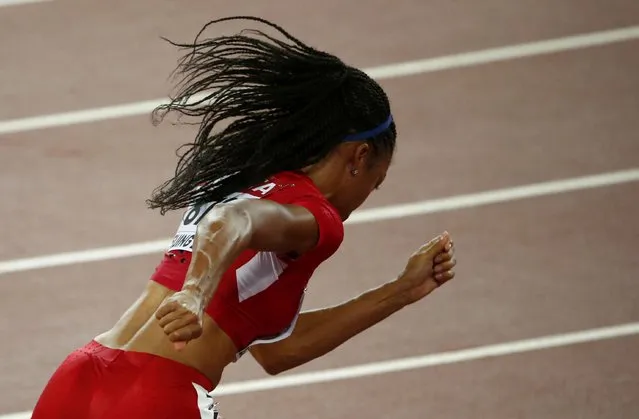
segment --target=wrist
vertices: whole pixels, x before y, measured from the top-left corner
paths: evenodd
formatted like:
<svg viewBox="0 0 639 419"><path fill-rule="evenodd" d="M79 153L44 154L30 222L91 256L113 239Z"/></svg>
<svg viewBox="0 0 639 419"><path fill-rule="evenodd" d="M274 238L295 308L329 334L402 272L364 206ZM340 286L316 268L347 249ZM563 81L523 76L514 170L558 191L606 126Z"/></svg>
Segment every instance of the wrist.
<svg viewBox="0 0 639 419"><path fill-rule="evenodd" d="M410 305L416 301L415 294L415 288L411 281L407 281L401 274L397 278L389 282L388 285L392 287L393 298L397 301L398 304L402 304L402 306Z"/></svg>
<svg viewBox="0 0 639 419"><path fill-rule="evenodd" d="M205 291L197 284L193 284L185 283L181 289L181 293L188 295L189 299L192 303L192 309L194 309L196 314L200 315L204 311L204 307L208 304Z"/></svg>
<svg viewBox="0 0 639 419"><path fill-rule="evenodd" d="M182 292L188 293L194 297L201 299L203 295L203 291L201 287L199 285L191 283L185 282L182 288Z"/></svg>
<svg viewBox="0 0 639 419"><path fill-rule="evenodd" d="M392 280L383 285L382 288L385 292L384 302L393 308L393 309L398 310L408 305L412 302L410 297L410 293L408 289L403 285L401 281L396 280Z"/></svg>

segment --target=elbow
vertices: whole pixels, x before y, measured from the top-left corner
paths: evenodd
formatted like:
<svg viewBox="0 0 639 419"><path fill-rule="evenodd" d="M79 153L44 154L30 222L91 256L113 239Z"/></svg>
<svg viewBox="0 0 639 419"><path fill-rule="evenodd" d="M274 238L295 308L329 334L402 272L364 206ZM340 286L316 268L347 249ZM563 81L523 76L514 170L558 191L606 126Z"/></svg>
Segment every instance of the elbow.
<svg viewBox="0 0 639 419"><path fill-rule="evenodd" d="M265 372L270 376L274 376L278 375L287 370L287 368L285 368L281 365L277 364L263 364L262 367Z"/></svg>
<svg viewBox="0 0 639 419"><path fill-rule="evenodd" d="M273 357L266 359L261 359L259 363L263 369L267 374L271 376L275 376L294 368L298 365L293 358L279 355L281 356Z"/></svg>
<svg viewBox="0 0 639 419"><path fill-rule="evenodd" d="M289 354L285 354L281 352L269 352L268 349L256 348L257 350L252 351L253 356L262 368L268 375L273 376L277 375L294 368L300 364L295 356Z"/></svg>

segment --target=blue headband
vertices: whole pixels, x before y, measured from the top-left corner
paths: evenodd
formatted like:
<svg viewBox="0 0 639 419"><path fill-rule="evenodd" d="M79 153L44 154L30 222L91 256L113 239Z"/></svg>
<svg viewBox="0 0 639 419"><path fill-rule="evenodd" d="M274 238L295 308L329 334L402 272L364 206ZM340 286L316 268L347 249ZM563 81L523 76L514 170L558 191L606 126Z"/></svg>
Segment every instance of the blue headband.
<svg viewBox="0 0 639 419"><path fill-rule="evenodd" d="M388 129L393 121L392 115L389 115L386 121L374 128L370 130L362 132L351 134L345 137L343 141L357 141L366 139L374 137Z"/></svg>

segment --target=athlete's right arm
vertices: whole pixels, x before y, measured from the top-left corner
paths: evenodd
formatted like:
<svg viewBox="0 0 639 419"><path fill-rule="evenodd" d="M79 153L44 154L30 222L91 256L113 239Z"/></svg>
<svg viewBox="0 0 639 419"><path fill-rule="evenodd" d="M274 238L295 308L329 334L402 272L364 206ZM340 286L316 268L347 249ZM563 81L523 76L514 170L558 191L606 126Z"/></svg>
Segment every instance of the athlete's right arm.
<svg viewBox="0 0 639 419"><path fill-rule="evenodd" d="M241 253L247 249L285 253L295 252L301 254L311 249L317 244L320 234L318 222L312 213L302 206L281 204L268 200L249 199L235 201L215 207L199 222L193 246L193 255L182 290L168 298L157 310L156 317L165 333L178 350L190 340L200 336L203 312L213 296L224 273Z"/></svg>

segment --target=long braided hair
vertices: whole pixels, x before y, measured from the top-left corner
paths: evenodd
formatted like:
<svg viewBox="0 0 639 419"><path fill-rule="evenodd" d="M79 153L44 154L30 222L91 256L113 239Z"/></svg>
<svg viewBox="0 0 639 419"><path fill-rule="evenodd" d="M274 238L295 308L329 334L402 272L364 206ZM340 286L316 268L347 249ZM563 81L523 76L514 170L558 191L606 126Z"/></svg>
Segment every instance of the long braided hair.
<svg viewBox="0 0 639 419"><path fill-rule="evenodd" d="M153 111L154 123L160 123L169 112L177 112L180 118L194 118L199 128L194 141L179 148L179 159L174 176L155 189L147 203L150 208L159 208L161 213L207 202L219 201L229 194L247 188L281 171L297 170L318 162L349 135L368 131L386 122L382 130L365 139L376 153L394 153L396 134L395 124L390 119L390 104L384 91L377 83L362 71L344 64L339 58L306 45L279 26L264 19L247 16L236 16L211 21L202 28L192 43L167 42L187 52L179 59L174 75L180 76L176 95ZM216 23L241 19L259 22L277 31L284 41L259 30L244 30L234 35L200 39L204 30Z"/></svg>

